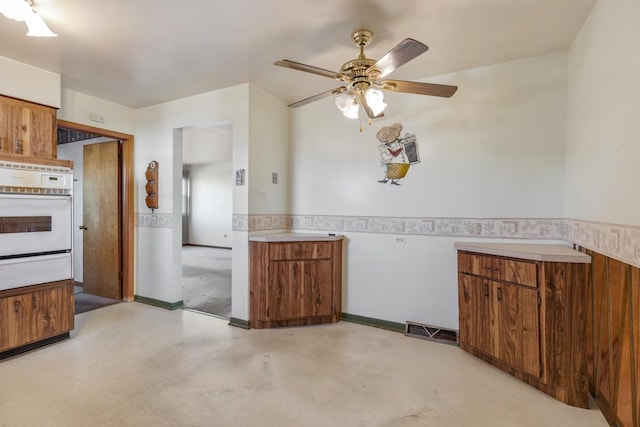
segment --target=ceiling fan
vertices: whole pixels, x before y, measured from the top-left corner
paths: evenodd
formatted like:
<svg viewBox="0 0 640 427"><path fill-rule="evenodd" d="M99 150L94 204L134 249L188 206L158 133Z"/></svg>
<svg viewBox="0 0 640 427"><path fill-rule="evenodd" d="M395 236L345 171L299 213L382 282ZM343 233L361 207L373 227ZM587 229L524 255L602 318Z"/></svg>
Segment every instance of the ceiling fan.
<svg viewBox="0 0 640 427"><path fill-rule="evenodd" d="M360 53L358 57L343 64L338 72L328 70L285 59L276 61L274 65L314 74L344 82L343 86L313 96L288 105L291 107L299 107L332 95L336 95L336 105L347 117L357 119L359 106L362 106L369 119L382 117L385 104L380 89L399 92L444 97L450 97L458 90L456 86L387 79L385 77L401 66L407 63L428 50L427 46L411 38L407 38L391 49L381 58L377 60L367 58L364 53L364 49L371 41L373 37L373 31L366 29L360 29L352 32L352 39L360 49Z"/></svg>

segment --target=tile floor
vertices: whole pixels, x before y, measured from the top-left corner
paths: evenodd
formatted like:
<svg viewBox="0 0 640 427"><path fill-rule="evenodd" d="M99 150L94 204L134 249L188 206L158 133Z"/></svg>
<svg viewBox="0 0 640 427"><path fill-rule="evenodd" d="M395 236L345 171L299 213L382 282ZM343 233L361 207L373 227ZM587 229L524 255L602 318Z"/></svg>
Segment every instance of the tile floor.
<svg viewBox="0 0 640 427"><path fill-rule="evenodd" d="M18 356L0 361L0 426L279 426L487 426L584 427L608 426L599 411L574 408L559 402L461 351L458 347L406 337L402 334L345 322L328 325L266 330L245 330L228 326L226 320L186 310L170 311L137 303L121 303L78 315L71 339Z"/></svg>

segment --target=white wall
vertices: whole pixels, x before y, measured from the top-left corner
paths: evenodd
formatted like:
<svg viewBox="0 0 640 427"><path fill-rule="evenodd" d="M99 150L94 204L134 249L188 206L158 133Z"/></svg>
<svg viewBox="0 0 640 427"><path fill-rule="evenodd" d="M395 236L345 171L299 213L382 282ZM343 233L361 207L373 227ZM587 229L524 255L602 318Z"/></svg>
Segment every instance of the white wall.
<svg viewBox="0 0 640 427"><path fill-rule="evenodd" d="M233 170L248 169L249 135L249 86L245 84L136 110L135 172L137 193L136 202L136 212L150 217L148 221L141 221L152 225L138 227L137 274L136 295L168 302L181 301L181 185L182 153L181 128L227 121L232 122ZM239 298L232 294L232 312L234 317L248 320L248 256L246 244L241 243L246 240L246 232L233 231L233 287L239 294ZM159 208L152 215L144 203L144 172L151 159L160 163L159 190ZM247 186L233 186L233 213L246 214L248 210Z"/></svg>
<svg viewBox="0 0 640 427"><path fill-rule="evenodd" d="M60 108L58 112L58 119L69 121L81 124L110 130L128 134L135 134L135 110L131 108L65 88L62 88L62 100ZM104 122L102 123L91 120L91 113L100 115L104 118Z"/></svg>
<svg viewBox="0 0 640 427"><path fill-rule="evenodd" d="M9 59L4 57L0 57L0 94L30 101L53 107L60 107L61 101L61 78L59 74L54 73Z"/></svg>
<svg viewBox="0 0 640 427"><path fill-rule="evenodd" d="M250 91L250 148L249 157L250 161L249 200L249 214L276 214L287 213L289 196L288 191L288 162L289 158L288 147L288 111L284 102L270 94L252 85ZM276 185L272 181L272 176L274 172L278 174L278 181Z"/></svg>
<svg viewBox="0 0 640 427"><path fill-rule="evenodd" d="M566 217L593 221L640 226L640 198L638 194L637 185L640 180L640 145L639 141L640 129L640 50L637 45L640 38L640 3L636 0L599 0L572 46L569 56L568 132L567 142L566 187Z"/></svg>
<svg viewBox="0 0 640 427"><path fill-rule="evenodd" d="M188 223L190 244L232 248L233 187L233 176L232 161L205 164L197 164L188 166L190 181L190 213Z"/></svg>
<svg viewBox="0 0 640 427"><path fill-rule="evenodd" d="M290 176L292 211L293 215L325 215L405 217L556 218L563 218L566 121L566 52L511 63L494 65L433 78L429 82L459 85L459 91L450 99L403 94L388 94L386 116L369 127L363 120L363 133L358 132L359 123L342 117L329 98L293 111ZM405 244L394 243L394 236L364 231L360 233L347 233L344 312L401 323L410 320L453 328L458 325L455 238L407 235ZM400 186L377 183L384 176L379 161L376 133L380 128L397 122L403 125L403 132L416 134L422 163L412 166Z"/></svg>

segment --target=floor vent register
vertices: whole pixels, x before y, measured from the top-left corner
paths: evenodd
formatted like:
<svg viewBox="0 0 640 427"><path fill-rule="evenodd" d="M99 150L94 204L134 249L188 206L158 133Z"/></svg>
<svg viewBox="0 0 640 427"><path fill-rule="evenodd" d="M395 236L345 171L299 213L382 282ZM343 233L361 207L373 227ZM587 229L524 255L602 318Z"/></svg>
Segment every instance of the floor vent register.
<svg viewBox="0 0 640 427"><path fill-rule="evenodd" d="M458 331L447 329L435 326L427 325L419 323L407 321L405 327L405 335L410 337L419 338L440 343L454 345L458 345Z"/></svg>

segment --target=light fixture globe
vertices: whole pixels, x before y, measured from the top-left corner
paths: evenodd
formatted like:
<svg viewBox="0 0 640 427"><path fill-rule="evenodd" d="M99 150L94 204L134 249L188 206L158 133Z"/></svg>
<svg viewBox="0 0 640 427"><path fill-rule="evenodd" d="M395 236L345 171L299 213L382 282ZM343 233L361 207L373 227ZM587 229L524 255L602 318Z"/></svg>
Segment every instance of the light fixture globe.
<svg viewBox="0 0 640 427"><path fill-rule="evenodd" d="M379 90L372 88L370 88L365 91L365 98L367 103L373 112L374 116L378 116L381 112L382 113L387 106L387 104L383 102L384 97L383 93Z"/></svg>
<svg viewBox="0 0 640 427"><path fill-rule="evenodd" d="M27 36L38 37L57 37L57 34L53 33L49 28L40 15L33 13L25 22L28 28Z"/></svg>
<svg viewBox="0 0 640 427"><path fill-rule="evenodd" d="M16 21L23 22L27 20L34 12L30 4L23 0L0 0L0 11L4 16L8 18Z"/></svg>

